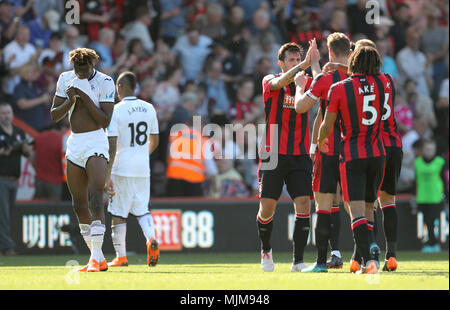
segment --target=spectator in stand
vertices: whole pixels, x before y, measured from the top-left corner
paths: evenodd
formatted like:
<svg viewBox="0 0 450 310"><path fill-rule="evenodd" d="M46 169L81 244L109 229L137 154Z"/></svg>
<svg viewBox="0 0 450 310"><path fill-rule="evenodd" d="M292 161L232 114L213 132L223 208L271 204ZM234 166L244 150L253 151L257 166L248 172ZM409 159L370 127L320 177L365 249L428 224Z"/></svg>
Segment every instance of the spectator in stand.
<svg viewBox="0 0 450 310"><path fill-rule="evenodd" d="M0 49L4 47L7 44L12 41L16 34L17 28L20 23L20 16L15 15L11 2L8 0L0 0Z"/></svg>
<svg viewBox="0 0 450 310"><path fill-rule="evenodd" d="M329 34L336 32L340 32L345 34L347 35L349 39L351 39L351 35L349 32L349 28L347 19L347 15L345 9L340 8L336 8L332 11L331 18L327 24L328 26L323 29L327 29L323 34L323 38L327 38Z"/></svg>
<svg viewBox="0 0 450 310"><path fill-rule="evenodd" d="M363 33L368 39L375 40L375 31L374 24L368 23L366 21L366 17L370 13L368 8L366 8L366 4L367 0L357 0L355 4L352 4L347 7L347 13L349 24L350 33L354 36L358 33Z"/></svg>
<svg viewBox="0 0 450 310"><path fill-rule="evenodd" d="M70 127L66 120L52 125L51 128L42 132L35 138L33 148L33 155L30 159L35 169L35 190L34 199L62 200L63 169L62 162L62 155L65 152L63 144L64 135Z"/></svg>
<svg viewBox="0 0 450 310"><path fill-rule="evenodd" d="M275 41L278 45L285 41L284 38L282 38L280 33L276 26L271 23L270 12L266 9L260 8L254 12L252 20L252 24L250 24L250 29L252 32L252 37L256 38L261 35L265 34L270 33L275 37Z"/></svg>
<svg viewBox="0 0 450 310"><path fill-rule="evenodd" d="M225 82L222 77L222 64L219 60L211 59L211 61L205 64L205 70L206 72L204 82L206 86L206 94L208 102L212 111L220 111L227 114L230 104L227 93Z"/></svg>
<svg viewBox="0 0 450 310"><path fill-rule="evenodd" d="M222 5L218 3L208 3L206 9L206 18L199 22L200 30L201 34L205 35L214 40L222 38L226 33L223 20L223 14L224 14Z"/></svg>
<svg viewBox="0 0 450 310"><path fill-rule="evenodd" d="M413 113L411 109L403 97L399 95L397 95L395 101L395 106L394 110L396 122L401 136L402 137L413 128Z"/></svg>
<svg viewBox="0 0 450 310"><path fill-rule="evenodd" d="M171 1L161 1L161 22L160 35L162 40L171 47L173 46L176 40L182 33L184 29L185 25L185 20L184 16L186 9L182 6L184 1L185 0L173 0Z"/></svg>
<svg viewBox="0 0 450 310"><path fill-rule="evenodd" d="M409 5L403 2L399 2L401 3L397 4L393 18L396 25L390 29L391 36L393 37L394 47L394 55L395 55L406 46L406 34L407 30L410 26L410 10Z"/></svg>
<svg viewBox="0 0 450 310"><path fill-rule="evenodd" d="M254 90L253 97L257 96L262 94L262 79L271 72L273 66L272 63L272 57L264 56L263 56L257 60L254 70L253 75L252 73L254 84Z"/></svg>
<svg viewBox="0 0 450 310"><path fill-rule="evenodd" d="M288 35L288 31L285 22L289 15L289 8L291 1L292 0L274 0L276 1L272 1L272 6L271 15L273 16L272 21L279 33L282 39L282 41L286 41L289 36Z"/></svg>
<svg viewBox="0 0 450 310"><path fill-rule="evenodd" d="M270 5L268 0L254 0L250 1L246 0L236 0L235 4L243 9L245 14L244 17L246 23L249 23L253 17L255 12L259 9L262 8L267 9L271 6Z"/></svg>
<svg viewBox="0 0 450 310"><path fill-rule="evenodd" d="M230 10L229 15L225 19L224 24L226 32L226 36L223 38L226 45L229 50L242 60L245 56L248 48L248 44L251 40L251 33L249 29L245 26L244 21L244 12L242 8L238 6L233 6Z"/></svg>
<svg viewBox="0 0 450 310"><path fill-rule="evenodd" d="M449 131L449 80L448 76L441 84L439 98L436 104L436 109L437 121L438 125L435 131L436 133L436 139L438 143L438 154L442 154L448 151Z"/></svg>
<svg viewBox="0 0 450 310"><path fill-rule="evenodd" d="M38 16L39 16L39 12L35 6L34 4L35 0L14 0L10 1L12 2L14 6L14 10L19 12L20 17L21 16L22 20L25 24L33 20Z"/></svg>
<svg viewBox="0 0 450 310"><path fill-rule="evenodd" d="M153 101L156 111L157 109L158 119L162 122L167 122L171 118L173 113L178 105L179 105L181 100L181 96L179 91L179 87L182 75L182 70L178 67L173 67L167 72L167 76L165 78L156 88ZM160 132L164 130L164 126L162 130L160 127Z"/></svg>
<svg viewBox="0 0 450 310"><path fill-rule="evenodd" d="M316 23L313 19L312 13L307 7L307 2L304 0L296 0L293 5L293 14L291 18L287 20L287 28L289 35L289 40L298 43L304 47L308 46L311 39L314 38L319 42L323 40L322 33L317 27Z"/></svg>
<svg viewBox="0 0 450 310"><path fill-rule="evenodd" d="M244 126L249 123L255 123L260 116L260 112L257 104L253 101L254 87L254 82L252 77L244 77L240 82L237 91L235 100L231 106L228 114L233 123L238 123Z"/></svg>
<svg viewBox="0 0 450 310"><path fill-rule="evenodd" d="M157 82L154 78L149 76L140 82L138 89L139 89L138 96L139 99L152 103L153 103L153 98L156 90Z"/></svg>
<svg viewBox="0 0 450 310"><path fill-rule="evenodd" d="M426 119L422 118L415 118L413 124L413 129L408 132L403 136L402 141L404 157L409 156L407 155L414 157L413 145L416 141L424 139L430 139L432 136L432 132L429 127Z"/></svg>
<svg viewBox="0 0 450 310"><path fill-rule="evenodd" d="M57 12L60 16L63 16L65 12L65 3L59 0L35 0L35 5L39 13L38 14L39 16L43 16L47 11L53 10Z"/></svg>
<svg viewBox="0 0 450 310"><path fill-rule="evenodd" d="M15 245L11 235L10 224L10 213L14 208L18 186L18 182L21 172L21 156L29 157L33 151L26 141L26 137L23 130L13 125L13 110L10 104L3 102L0 105L0 254L8 256L16 255L14 250Z"/></svg>
<svg viewBox="0 0 450 310"><path fill-rule="evenodd" d="M13 7L14 0L0 0L0 33L1 31L0 40L0 48L5 47L9 43L16 37L19 26L20 25L24 15L26 12L22 6Z"/></svg>
<svg viewBox="0 0 450 310"><path fill-rule="evenodd" d="M43 50L39 56L38 63L41 67L45 59L53 63L58 76L63 70L62 64L63 60L63 48L62 50L63 44L62 37L59 33L55 32L50 36L49 47Z"/></svg>
<svg viewBox="0 0 450 310"><path fill-rule="evenodd" d="M99 32L98 36L99 40L90 44L90 48L95 50L100 57L100 62L97 69L110 76L113 72L111 72L114 64L114 61L112 55L112 49L115 39L115 34L113 30L109 28L102 28Z"/></svg>
<svg viewBox="0 0 450 310"><path fill-rule="evenodd" d="M245 183L242 177L239 173L233 166L233 160L221 158L222 159L216 159L215 162L218 169L218 173L215 177L213 190L211 192L211 196L214 198L223 198L221 197L230 198L240 198L249 196L249 192Z"/></svg>
<svg viewBox="0 0 450 310"><path fill-rule="evenodd" d="M395 24L393 20L385 16L380 16L379 18L379 22L375 24L375 35L374 40L383 39L387 38L387 39L391 40L390 30Z"/></svg>
<svg viewBox="0 0 450 310"><path fill-rule="evenodd" d="M30 30L30 43L40 46L44 48L48 48L51 35L55 32L59 31L60 25L59 27L60 15L55 11L51 10L47 12L42 16L43 17L39 16L35 19L27 23Z"/></svg>
<svg viewBox="0 0 450 310"><path fill-rule="evenodd" d="M206 17L206 9L208 1L209 0L195 0L193 1L192 1L187 10L187 22L190 24L198 23L204 21Z"/></svg>
<svg viewBox="0 0 450 310"><path fill-rule="evenodd" d="M81 21L87 28L87 32L90 42L98 41L99 39L100 30L104 28L108 28L117 29L121 21L121 9L117 7L118 5L116 0L88 0L83 2L85 2L84 11L81 15Z"/></svg>
<svg viewBox="0 0 450 310"><path fill-rule="evenodd" d="M113 62L116 63L121 56L126 52L126 48L127 46L125 38L122 34L118 33L119 34L115 34L115 41L113 45L114 46L114 50L113 48L112 51Z"/></svg>
<svg viewBox="0 0 450 310"><path fill-rule="evenodd" d="M79 30L74 26L70 26L65 30L63 38L63 67L64 71L72 69L72 65L69 60L69 53L73 50L82 46L79 43L79 36L80 38Z"/></svg>
<svg viewBox="0 0 450 310"><path fill-rule="evenodd" d="M210 51L209 45L213 42L209 37L200 34L198 27L191 23L186 30L186 34L178 38L173 48L173 53L179 57L181 65L183 69L183 83L189 80L195 80L202 70L204 62Z"/></svg>
<svg viewBox="0 0 450 310"><path fill-rule="evenodd" d="M20 69L20 76L21 80L14 90L14 98L16 107L15 110L15 115L37 131L41 131L46 127L51 124L49 114L52 98L49 93L38 87L36 80L40 77L40 72L37 66L33 64L27 64Z"/></svg>
<svg viewBox="0 0 450 310"><path fill-rule="evenodd" d="M152 22L155 12L151 11L145 7L141 7L137 9L136 18L133 22L128 23L122 30L121 33L125 38L127 43L136 38L140 39L144 48L147 53L150 53L154 50L155 46L149 31L149 28Z"/></svg>
<svg viewBox="0 0 450 310"><path fill-rule="evenodd" d="M210 56L211 56L222 62L223 73L222 76L226 83L227 91L228 96L231 98L235 95L235 83L241 79L242 75L242 68L240 60L225 46L225 41L218 39L213 42L210 46L212 52Z"/></svg>
<svg viewBox="0 0 450 310"><path fill-rule="evenodd" d="M277 66L278 60L277 56L279 45L276 44L274 36L270 33L260 33L255 43L251 44L249 48L245 59L243 72L246 74L252 74L255 68L256 62L263 57L266 56L271 59L271 72L276 73L281 71L278 65Z"/></svg>
<svg viewBox="0 0 450 310"><path fill-rule="evenodd" d="M415 81L408 79L405 83L404 87L405 97L407 102L413 113L413 117L416 118L420 117L427 121L429 127L434 129L437 125L436 117L434 111L433 103L430 97L425 96L417 91L417 85Z"/></svg>
<svg viewBox="0 0 450 310"><path fill-rule="evenodd" d="M23 25L20 25L15 38L12 42L5 46L4 51L4 61L9 71L8 77L4 78L3 85L3 90L5 94L12 95L15 87L20 81L19 72L21 67L31 61L36 57L36 50L34 46L29 42L30 36L30 31L28 27Z"/></svg>
<svg viewBox="0 0 450 310"><path fill-rule="evenodd" d="M425 55L418 50L419 46L420 35L418 34L416 29L413 26L407 29L406 40L407 45L398 53L396 59L399 75L397 84L403 85L407 79L413 79L417 84L417 91L426 96L430 95L429 89L427 83L427 59Z"/></svg>
<svg viewBox="0 0 450 310"><path fill-rule="evenodd" d="M390 42L387 38L380 38L375 41L376 45L381 57L382 57L382 66L380 70L382 72L390 74L394 79L394 80L398 77L398 73L397 66L395 60L391 57L392 53Z"/></svg>
<svg viewBox="0 0 450 310"><path fill-rule="evenodd" d="M345 15L347 14L346 13L347 0L328 0L320 6L317 16L318 16L320 24L323 25L323 28L326 29L331 27L331 21L333 18L333 13L336 11L343 11ZM347 16L346 16L345 17L345 22L347 25Z"/></svg>
<svg viewBox="0 0 450 310"><path fill-rule="evenodd" d="M129 71L135 72L138 78L138 80L142 80L144 78L141 74L145 75L149 72L146 71L151 63L150 53L146 51L143 46L142 41L138 38L133 38L128 42L127 46L127 50L125 58L132 63L131 70Z"/></svg>
<svg viewBox="0 0 450 310"><path fill-rule="evenodd" d="M173 67L181 67L178 59L171 51L169 46L163 41L159 39L156 49L156 51L153 56L152 61L153 61L152 66L153 64L152 71L153 69L152 76L158 80L160 80L166 76L169 69Z"/></svg>
<svg viewBox="0 0 450 310"><path fill-rule="evenodd" d="M443 80L444 80L447 74L445 63L445 57L447 56L449 45L448 30L443 27L439 24L441 15L440 10L436 7L433 6L428 9L427 14L428 26L426 30L423 34L421 43L423 52L424 52L431 67L433 80L432 95L433 99L437 100L439 93L439 89Z"/></svg>

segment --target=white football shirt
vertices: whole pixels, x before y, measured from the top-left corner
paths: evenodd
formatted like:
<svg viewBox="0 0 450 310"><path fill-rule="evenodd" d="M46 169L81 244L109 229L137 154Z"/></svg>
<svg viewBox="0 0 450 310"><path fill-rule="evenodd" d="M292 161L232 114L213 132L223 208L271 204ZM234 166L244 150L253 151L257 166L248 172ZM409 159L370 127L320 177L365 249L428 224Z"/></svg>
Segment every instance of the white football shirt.
<svg viewBox="0 0 450 310"><path fill-rule="evenodd" d="M129 177L150 177L149 146L149 136L152 134L159 134L157 115L153 105L149 103L132 96L123 98L123 100L114 106L114 109L111 122L108 128L108 137L117 137L117 150L111 173L115 175Z"/></svg>
<svg viewBox="0 0 450 310"><path fill-rule="evenodd" d="M115 103L115 85L113 79L107 75L94 69L94 76L88 80L91 87L92 92L94 99L90 96L96 106L100 108L100 102L108 102ZM73 86L74 80L78 78L73 70L61 73L58 79L56 89L55 95L64 98L68 98L66 91L69 87ZM73 105L69 113L69 118L74 107Z"/></svg>

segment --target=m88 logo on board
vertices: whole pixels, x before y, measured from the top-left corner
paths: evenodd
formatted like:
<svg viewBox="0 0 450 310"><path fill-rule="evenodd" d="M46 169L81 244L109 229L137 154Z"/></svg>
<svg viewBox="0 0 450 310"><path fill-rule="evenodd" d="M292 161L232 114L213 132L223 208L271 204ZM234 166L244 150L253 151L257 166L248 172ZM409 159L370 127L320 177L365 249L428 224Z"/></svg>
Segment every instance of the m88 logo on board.
<svg viewBox="0 0 450 310"><path fill-rule="evenodd" d="M183 249L181 248L211 248L214 244L214 215L209 211L202 211L198 212L190 211L186 211L182 212L181 210L168 209L166 210L152 210L152 214L155 227L155 234L156 238L159 243L160 250L165 251L178 251Z"/></svg>

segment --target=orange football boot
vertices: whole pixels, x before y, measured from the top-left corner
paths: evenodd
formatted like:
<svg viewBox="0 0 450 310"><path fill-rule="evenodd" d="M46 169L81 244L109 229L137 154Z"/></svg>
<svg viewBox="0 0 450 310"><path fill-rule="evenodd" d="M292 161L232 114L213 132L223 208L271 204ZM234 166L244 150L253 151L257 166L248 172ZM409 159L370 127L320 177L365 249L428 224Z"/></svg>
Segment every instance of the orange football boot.
<svg viewBox="0 0 450 310"><path fill-rule="evenodd" d="M389 259L385 261L385 266L384 264L383 271L385 271L392 272L396 270L398 265L395 257L390 257Z"/></svg>
<svg viewBox="0 0 450 310"><path fill-rule="evenodd" d="M377 274L378 272L378 266L376 262L377 261L369 261L364 269L363 273L366 274Z"/></svg>
<svg viewBox="0 0 450 310"><path fill-rule="evenodd" d="M158 262L159 264L160 254L159 245L157 241L153 238L151 238L147 243L147 262L149 266L155 266Z"/></svg>
<svg viewBox="0 0 450 310"><path fill-rule="evenodd" d="M98 265L99 264L99 269L98 271L107 271L108 269L108 264L106 260L106 259L100 263L99 263L95 260L94 259L90 260L88 264L78 270L78 272L81 272L96 271L98 270L88 270L91 264L91 261L95 261Z"/></svg>
<svg viewBox="0 0 450 310"><path fill-rule="evenodd" d="M116 257L111 261L113 262L108 263L108 266L111 267L124 267L128 266L127 257L125 256L121 256L123 257Z"/></svg>
<svg viewBox="0 0 450 310"><path fill-rule="evenodd" d="M359 262L355 260L351 260L350 265L350 271L351 273L355 273L361 269Z"/></svg>

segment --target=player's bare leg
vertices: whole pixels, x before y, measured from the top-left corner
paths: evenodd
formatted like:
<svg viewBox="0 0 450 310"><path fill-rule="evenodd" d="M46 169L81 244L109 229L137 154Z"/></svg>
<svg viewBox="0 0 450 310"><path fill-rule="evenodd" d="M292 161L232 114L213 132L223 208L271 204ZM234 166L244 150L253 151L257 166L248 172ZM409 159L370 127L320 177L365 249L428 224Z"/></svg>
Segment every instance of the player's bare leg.
<svg viewBox="0 0 450 310"><path fill-rule="evenodd" d="M328 243L330 238L331 230L331 211L335 194L326 193L314 192L315 203L317 218L315 230L317 253L317 259L315 264L308 268L301 271L304 272L327 272L327 267L326 263L328 247Z"/></svg>
<svg viewBox="0 0 450 310"><path fill-rule="evenodd" d="M105 230L105 220L103 196L107 165L107 161L105 158L98 156L91 156L86 163L86 173L88 178L89 208L92 216L91 229L91 241L92 245L90 261L90 266L87 271L100 271L100 265L107 265L102 249Z"/></svg>
<svg viewBox="0 0 450 310"><path fill-rule="evenodd" d="M293 263L291 267L291 271L300 271L308 267L303 260L304 248L306 247L310 229L310 211L311 207L310 202L310 196L301 196L294 199L294 206L296 215L295 222L293 237Z"/></svg>
<svg viewBox="0 0 450 310"><path fill-rule="evenodd" d="M274 270L274 266L270 241L273 225L273 218L277 202L275 199L267 198L261 198L259 211L257 217L257 221L258 235L261 241L261 264L264 271L270 272Z"/></svg>
<svg viewBox="0 0 450 310"><path fill-rule="evenodd" d="M111 227L111 234L114 250L115 248L116 256L108 265L110 267L123 267L128 265L126 254L126 219L114 216L112 216Z"/></svg>
<svg viewBox="0 0 450 310"><path fill-rule="evenodd" d="M88 200L87 177L86 172L83 168L79 167L71 162L67 160L67 182L69 190L71 194L72 200L72 205L80 226L80 231L89 249L91 248L90 237L90 230L91 216L88 205Z"/></svg>
<svg viewBox="0 0 450 310"><path fill-rule="evenodd" d="M365 201L349 201L349 207L350 215L352 223L351 225L353 233L354 241L356 245L356 250L361 256L365 264L364 272L369 273L374 273L378 272L378 266L374 260L372 260L370 252L369 243L369 231L367 223L366 214L366 205Z"/></svg>
<svg viewBox="0 0 450 310"><path fill-rule="evenodd" d="M395 195L391 195L385 191L381 191L378 201L383 215L383 226L385 235L386 245L386 249L385 264L382 271L395 271L397 268L396 254L397 234L397 223L398 219L397 215Z"/></svg>

